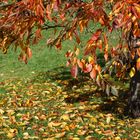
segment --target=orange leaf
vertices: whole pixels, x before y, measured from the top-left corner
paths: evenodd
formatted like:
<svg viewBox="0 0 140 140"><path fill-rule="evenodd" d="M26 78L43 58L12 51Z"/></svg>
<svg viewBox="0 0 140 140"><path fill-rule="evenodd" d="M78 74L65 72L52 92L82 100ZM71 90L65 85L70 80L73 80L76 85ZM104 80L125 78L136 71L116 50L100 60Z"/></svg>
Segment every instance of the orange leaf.
<svg viewBox="0 0 140 140"><path fill-rule="evenodd" d="M104 55L105 61L109 60L108 59L108 54L106 52Z"/></svg>
<svg viewBox="0 0 140 140"><path fill-rule="evenodd" d="M92 41L93 41L97 40L100 36L102 31L100 29L98 30L94 33L92 37Z"/></svg>
<svg viewBox="0 0 140 140"><path fill-rule="evenodd" d="M140 18L140 6L135 4L134 8L133 6L132 9L133 12L137 18Z"/></svg>
<svg viewBox="0 0 140 140"><path fill-rule="evenodd" d="M91 72L90 73L90 77L93 79L95 79L97 74L97 71L93 68Z"/></svg>
<svg viewBox="0 0 140 140"><path fill-rule="evenodd" d="M72 57L73 56L73 52L70 51L72 50L68 50L65 55L65 57Z"/></svg>
<svg viewBox="0 0 140 140"><path fill-rule="evenodd" d="M84 28L83 21L81 21L79 22L80 32L82 32Z"/></svg>
<svg viewBox="0 0 140 140"><path fill-rule="evenodd" d="M84 65L84 63L79 60L77 60L77 63L80 68L83 69Z"/></svg>
<svg viewBox="0 0 140 140"><path fill-rule="evenodd" d="M30 48L28 46L26 51L28 52L26 52L29 59L30 58L32 57L32 52Z"/></svg>
<svg viewBox="0 0 140 140"><path fill-rule="evenodd" d="M61 42L59 42L59 43L55 45L57 49L61 49L62 47Z"/></svg>
<svg viewBox="0 0 140 140"><path fill-rule="evenodd" d="M140 58L138 58L136 64L137 71L138 70L140 70Z"/></svg>
<svg viewBox="0 0 140 140"><path fill-rule="evenodd" d="M108 40L106 34L104 34L103 36L104 38L104 42L106 46L108 44Z"/></svg>
<svg viewBox="0 0 140 140"><path fill-rule="evenodd" d="M101 16L99 19L100 24L103 25L105 24L105 22Z"/></svg>

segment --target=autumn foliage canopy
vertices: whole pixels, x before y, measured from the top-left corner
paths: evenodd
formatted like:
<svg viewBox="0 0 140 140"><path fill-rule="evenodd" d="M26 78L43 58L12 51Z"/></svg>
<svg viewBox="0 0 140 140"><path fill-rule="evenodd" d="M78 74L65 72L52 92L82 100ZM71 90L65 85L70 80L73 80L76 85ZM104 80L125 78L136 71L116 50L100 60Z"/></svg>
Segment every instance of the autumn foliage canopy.
<svg viewBox="0 0 140 140"><path fill-rule="evenodd" d="M138 40L140 37L140 0L64 0L66 1L58 0L22 0L17 2L16 0L1 0L0 5L0 48L5 54L10 47L14 47L14 49L21 48L21 52L19 56L19 60L23 60L26 64L28 60L32 56L32 52L30 46L39 42L42 37L42 30L48 31L50 29L55 31L51 33L55 36L52 38L48 38L46 46L48 45L59 49L63 48L62 43L65 40L75 40L75 44L74 49L70 50L66 52L67 62L67 66L70 66L72 76L76 78L79 71L89 74L92 79L100 86L108 92L110 88L112 83L110 82L108 77L114 75L120 79L124 79L127 75L127 70L131 67L129 62L134 59L136 55L140 57L140 50L138 46L140 46L140 42ZM81 37L81 35L88 31L89 37L83 47ZM100 59L99 53L103 54L104 58L104 65L100 64ZM117 44L113 44L111 38L112 36L116 37L118 40ZM136 69L140 69L140 61L137 61ZM82 52L79 46L82 46ZM82 58L79 56L83 53ZM94 27L94 30L90 29Z"/></svg>

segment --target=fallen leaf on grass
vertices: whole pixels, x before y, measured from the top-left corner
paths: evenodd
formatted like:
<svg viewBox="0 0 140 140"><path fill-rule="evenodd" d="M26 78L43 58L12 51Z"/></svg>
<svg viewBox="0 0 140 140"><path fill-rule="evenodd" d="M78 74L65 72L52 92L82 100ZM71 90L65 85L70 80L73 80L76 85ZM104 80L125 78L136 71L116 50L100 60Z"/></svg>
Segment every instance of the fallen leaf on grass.
<svg viewBox="0 0 140 140"><path fill-rule="evenodd" d="M48 126L51 127L57 127L61 125L63 123L55 122L52 122L48 123Z"/></svg>
<svg viewBox="0 0 140 140"><path fill-rule="evenodd" d="M109 124L111 120L111 117L109 115L106 119L107 124Z"/></svg>
<svg viewBox="0 0 140 140"><path fill-rule="evenodd" d="M24 132L23 135L24 140L25 139L29 139L29 137L30 137L28 132Z"/></svg>
<svg viewBox="0 0 140 140"><path fill-rule="evenodd" d="M16 111L10 109L6 111L9 116L13 115L15 112Z"/></svg>
<svg viewBox="0 0 140 140"><path fill-rule="evenodd" d="M94 117L93 117L89 120L92 122L96 123L97 121L98 120Z"/></svg>
<svg viewBox="0 0 140 140"><path fill-rule="evenodd" d="M7 132L7 137L10 138L11 138L15 137L18 132L17 129L10 129L8 133Z"/></svg>
<svg viewBox="0 0 140 140"><path fill-rule="evenodd" d="M61 116L60 119L64 120L65 121L70 121L69 115L67 114L65 114Z"/></svg>
<svg viewBox="0 0 140 140"><path fill-rule="evenodd" d="M4 112L4 110L0 109L0 114L2 115Z"/></svg>
<svg viewBox="0 0 140 140"><path fill-rule="evenodd" d="M87 131L85 130L79 130L78 129L77 134L81 136L85 135Z"/></svg>
<svg viewBox="0 0 140 140"><path fill-rule="evenodd" d="M75 137L70 140L80 140L80 138L76 137Z"/></svg>
<svg viewBox="0 0 140 140"><path fill-rule="evenodd" d="M16 135L14 133L8 132L7 136L8 138L12 138Z"/></svg>
<svg viewBox="0 0 140 140"><path fill-rule="evenodd" d="M103 135L110 136L114 136L114 132L111 130L105 130L104 132L103 130Z"/></svg>
<svg viewBox="0 0 140 140"><path fill-rule="evenodd" d="M65 136L65 132L61 132L63 133L57 133L55 136L55 138L61 138Z"/></svg>

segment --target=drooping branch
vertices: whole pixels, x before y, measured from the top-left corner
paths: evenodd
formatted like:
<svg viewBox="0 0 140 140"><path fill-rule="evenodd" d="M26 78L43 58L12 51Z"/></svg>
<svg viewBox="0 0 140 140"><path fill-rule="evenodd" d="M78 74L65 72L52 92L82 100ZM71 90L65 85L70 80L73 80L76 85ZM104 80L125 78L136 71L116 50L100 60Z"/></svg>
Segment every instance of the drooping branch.
<svg viewBox="0 0 140 140"><path fill-rule="evenodd" d="M63 28L67 26L64 25L58 25L60 24L56 25L51 25L45 24L42 26L42 30L45 30L57 28Z"/></svg>

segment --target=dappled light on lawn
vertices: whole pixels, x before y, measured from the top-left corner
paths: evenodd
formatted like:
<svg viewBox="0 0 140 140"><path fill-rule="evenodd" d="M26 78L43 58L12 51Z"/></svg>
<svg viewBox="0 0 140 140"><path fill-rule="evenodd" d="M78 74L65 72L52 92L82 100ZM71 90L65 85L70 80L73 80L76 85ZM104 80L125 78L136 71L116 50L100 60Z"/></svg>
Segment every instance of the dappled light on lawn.
<svg viewBox="0 0 140 140"><path fill-rule="evenodd" d="M0 103L0 138L7 139L17 138L24 139L70 139L74 140L87 139L109 139L107 138L116 139L124 139L133 138L137 139L140 138L140 119L134 120L124 115L124 109L126 104L124 98L122 97L111 96L107 97L105 93L98 91L96 86L93 86L92 81L85 77L82 81L80 76L78 80L70 78L69 73L61 71L50 71L52 72L40 73L35 75L35 77L27 80L18 79L14 80L7 80L0 83Z"/></svg>

